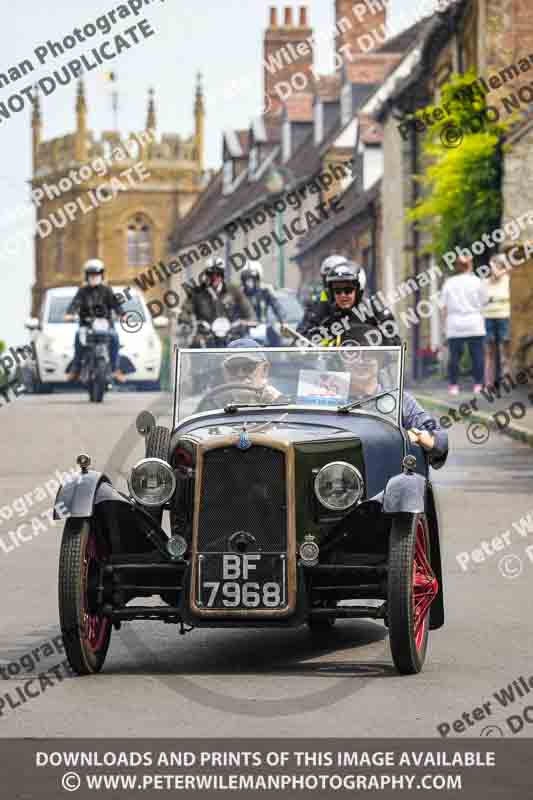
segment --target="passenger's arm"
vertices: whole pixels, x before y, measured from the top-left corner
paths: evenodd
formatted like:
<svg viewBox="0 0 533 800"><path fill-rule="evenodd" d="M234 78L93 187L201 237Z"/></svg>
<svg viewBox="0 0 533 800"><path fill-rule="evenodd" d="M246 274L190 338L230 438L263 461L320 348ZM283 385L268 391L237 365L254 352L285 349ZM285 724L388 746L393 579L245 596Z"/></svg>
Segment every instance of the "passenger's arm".
<svg viewBox="0 0 533 800"><path fill-rule="evenodd" d="M448 452L448 436L446 431L441 428L437 420L422 408L418 403L415 398L408 394L404 394L403 407L403 425L407 429L410 440L419 444L428 452L430 465L437 469L443 466L447 458ZM412 429L421 430L422 434L415 434Z"/></svg>

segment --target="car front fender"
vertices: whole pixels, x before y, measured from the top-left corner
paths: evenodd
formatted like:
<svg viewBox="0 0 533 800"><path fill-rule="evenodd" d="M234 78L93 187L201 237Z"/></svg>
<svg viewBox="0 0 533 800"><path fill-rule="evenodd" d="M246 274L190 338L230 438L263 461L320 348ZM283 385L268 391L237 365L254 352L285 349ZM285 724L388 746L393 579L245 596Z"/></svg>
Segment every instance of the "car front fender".
<svg viewBox="0 0 533 800"><path fill-rule="evenodd" d="M425 513L425 501L427 481L422 475L415 473L402 473L389 479L384 490L383 503L383 512L392 514L399 513Z"/></svg>
<svg viewBox="0 0 533 800"><path fill-rule="evenodd" d="M67 481L59 487L54 506L54 519L58 520L66 516L77 518L92 516L95 504L109 498L109 492L118 495L112 499L122 499L113 489L109 476L93 470L89 470L85 473L81 473L77 476Z"/></svg>

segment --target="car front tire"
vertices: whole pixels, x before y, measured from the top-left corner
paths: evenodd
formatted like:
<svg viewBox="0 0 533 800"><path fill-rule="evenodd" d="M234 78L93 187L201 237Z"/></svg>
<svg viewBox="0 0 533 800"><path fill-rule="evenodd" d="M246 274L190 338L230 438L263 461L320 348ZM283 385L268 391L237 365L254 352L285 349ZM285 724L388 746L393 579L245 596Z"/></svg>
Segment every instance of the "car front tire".
<svg viewBox="0 0 533 800"><path fill-rule="evenodd" d="M59 616L66 656L71 667L79 675L93 674L100 671L104 663L109 646L111 633L111 621L107 618L99 615L97 605L97 589L101 568L109 558L110 552L107 542L97 531L95 520L70 518L66 521L61 545L59 565Z"/></svg>
<svg viewBox="0 0 533 800"><path fill-rule="evenodd" d="M426 656L429 634L429 618L430 606L438 591L438 583L431 566L428 524L424 514L401 514L393 519L389 547L388 592L387 611L391 652L395 666L401 674L415 674L421 671Z"/></svg>

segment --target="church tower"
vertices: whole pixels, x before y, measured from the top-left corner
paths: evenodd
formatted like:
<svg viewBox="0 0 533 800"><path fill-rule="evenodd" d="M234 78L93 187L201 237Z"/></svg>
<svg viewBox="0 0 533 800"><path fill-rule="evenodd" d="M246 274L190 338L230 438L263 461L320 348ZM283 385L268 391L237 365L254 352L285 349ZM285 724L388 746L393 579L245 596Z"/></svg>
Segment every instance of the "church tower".
<svg viewBox="0 0 533 800"><path fill-rule="evenodd" d="M75 102L75 132L44 142L40 97L35 93L31 124L32 132L33 173L31 183L36 210L35 263L35 280L32 290L32 314L38 314L44 291L49 288L79 285L83 279L82 266L88 258L101 258L106 266L106 280L113 285L133 283L134 278L161 260L167 260L167 243L176 221L187 213L198 198L204 188L204 129L205 115L201 85L196 86L194 109L194 134L185 139L175 134L157 134L155 90L149 89L145 128L126 137L116 130L104 131L98 140L88 126L88 104L83 83L79 81Z"/></svg>

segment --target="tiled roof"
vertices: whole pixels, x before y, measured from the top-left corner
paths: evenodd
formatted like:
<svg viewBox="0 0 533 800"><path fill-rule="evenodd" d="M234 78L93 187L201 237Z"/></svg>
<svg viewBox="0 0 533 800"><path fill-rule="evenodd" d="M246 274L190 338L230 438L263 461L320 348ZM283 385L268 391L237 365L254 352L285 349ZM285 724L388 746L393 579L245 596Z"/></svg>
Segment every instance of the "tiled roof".
<svg viewBox="0 0 533 800"><path fill-rule="evenodd" d="M365 211L369 205L379 199L381 191L381 180L379 180L365 192L362 192L355 181L337 201L344 207L340 213L336 214L299 240L298 253L297 258L301 258L306 253L331 234L348 223L352 222L355 217Z"/></svg>
<svg viewBox="0 0 533 800"><path fill-rule="evenodd" d="M428 14L395 36L388 39L376 52L383 53L403 53L413 44L423 29L431 15Z"/></svg>
<svg viewBox="0 0 533 800"><path fill-rule="evenodd" d="M256 208L270 200L265 184L264 176L251 182L246 175L234 193L222 195L222 174L220 170L210 183L198 202L184 219L178 222L171 242L174 250L192 246L211 239L222 231L229 222L250 213ZM284 166L293 177L290 183L291 188L313 179L323 168L323 157L328 152L343 129L339 115L336 124L328 130L322 142L316 146L313 131ZM398 55L392 54L404 51L419 34L427 20L422 20L388 41L381 47L372 52L373 62L381 65L384 74L389 72L398 61ZM368 204L378 190L375 186L362 196L353 183L345 193L346 211L324 224L303 243L304 248L312 246L315 238L328 235L329 229L341 225ZM301 92L290 99L287 109L290 121L312 121L311 105L313 96ZM274 150L279 151L281 116L281 112L265 115L263 121L268 141L263 146L267 153L266 158L272 158ZM341 86L340 71L332 75L321 76L316 85L317 94L325 102L338 102ZM379 84L361 81L361 72L350 71L355 80L355 109L360 108L365 100L378 88ZM366 144L376 144L381 142L382 133L378 124L365 119L361 129L362 141ZM235 132L233 139L244 155L249 151L249 130Z"/></svg>

